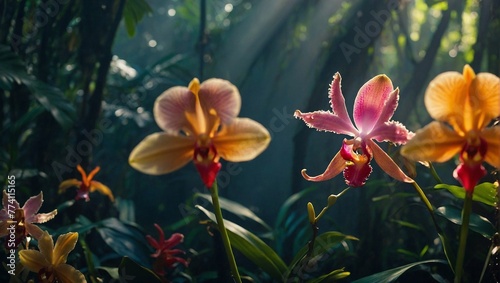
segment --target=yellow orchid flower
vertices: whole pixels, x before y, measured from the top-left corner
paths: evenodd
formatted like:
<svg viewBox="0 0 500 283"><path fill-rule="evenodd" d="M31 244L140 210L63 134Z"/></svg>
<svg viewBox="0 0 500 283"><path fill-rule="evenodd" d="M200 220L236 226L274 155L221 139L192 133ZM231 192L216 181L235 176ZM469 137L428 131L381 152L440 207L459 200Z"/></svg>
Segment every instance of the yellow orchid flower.
<svg viewBox="0 0 500 283"><path fill-rule="evenodd" d="M446 72L439 75L430 82L425 94L425 105L431 117L436 120L419 130L416 134L407 144L402 147L401 154L411 159L419 161L427 161L444 162L459 154L460 163L452 174L461 183L468 192L472 192L475 186L486 173L485 169L482 164L484 161L495 167L500 169L500 127L487 127L492 120L500 115L500 78L490 73L482 73L476 74L469 65L464 65L463 74L456 72Z"/></svg>
<svg viewBox="0 0 500 283"><path fill-rule="evenodd" d="M95 168L87 175L86 173L80 165L77 165L77 169L81 175L81 181L77 179L72 179L64 180L59 186L58 193L63 193L67 189L71 187L78 187L77 194L75 199L85 199L85 201L89 201L89 193L92 192L97 191L104 195L108 196L112 202L114 198L112 191L105 185L100 182L93 180L94 176L99 172L100 168L99 165Z"/></svg>
<svg viewBox="0 0 500 283"><path fill-rule="evenodd" d="M78 237L78 233L72 232L58 236L55 246L51 236L45 230L38 242L39 251L33 250L21 250L19 253L20 263L29 270L38 274L39 282L44 282L79 283L86 282L84 275L82 273L66 263L68 255L75 247Z"/></svg>
<svg viewBox="0 0 500 283"><path fill-rule="evenodd" d="M155 133L148 136L133 149L129 158L129 162L132 167L146 174L157 175L172 172L193 161L205 185L211 187L221 166L219 158L234 162L247 161L253 159L266 149L270 141L270 135L266 128L257 122L247 118L237 118L241 105L241 99L238 89L228 81L214 78L207 80L200 84L199 80L195 78L190 83L188 87L175 86L167 90L158 97L154 106L154 116L158 126L165 132Z"/></svg>

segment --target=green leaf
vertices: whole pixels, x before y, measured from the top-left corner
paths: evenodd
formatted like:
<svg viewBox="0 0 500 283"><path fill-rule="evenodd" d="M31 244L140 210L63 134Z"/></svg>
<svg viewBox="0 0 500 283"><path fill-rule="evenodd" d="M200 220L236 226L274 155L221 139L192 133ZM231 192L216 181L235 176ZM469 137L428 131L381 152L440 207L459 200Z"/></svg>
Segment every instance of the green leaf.
<svg viewBox="0 0 500 283"><path fill-rule="evenodd" d="M495 228L491 222L486 218L482 216L478 215L474 213L470 213L470 219L469 228L474 231L480 234L484 237L490 239L496 232ZM436 214L441 216L447 219L453 223L461 226L462 221L461 210L458 208L451 206L443 206L436 209Z"/></svg>
<svg viewBox="0 0 500 283"><path fill-rule="evenodd" d="M496 188L493 183L486 182L480 184L475 187L473 194L473 200L476 201L481 202L487 205L494 207L496 202ZM465 190L463 187L445 184L439 184L434 187L436 189L445 189L449 191L456 197L460 199L465 199Z"/></svg>
<svg viewBox="0 0 500 283"><path fill-rule="evenodd" d="M243 254L247 258L266 272L274 279L279 281L283 280L283 274L286 272L287 268L282 259L278 256L274 250L254 234L240 226L230 221L224 220L224 223L232 246ZM203 207L198 205L195 206L200 210L211 220L216 223L217 222L214 214Z"/></svg>
<svg viewBox="0 0 500 283"><path fill-rule="evenodd" d="M13 83L26 85L33 94L35 98L46 110L50 112L57 122L65 129L69 129L73 124L76 118L76 111L71 103L65 98L63 93L58 89L38 80L33 76L28 74L21 59L16 54L12 52L8 46L0 45L0 88L2 89L11 90Z"/></svg>
<svg viewBox="0 0 500 283"><path fill-rule="evenodd" d="M122 260L118 268L119 278L119 282L136 283L150 282L151 283L161 283L162 281L154 272L138 264L131 259L125 256Z"/></svg>
<svg viewBox="0 0 500 283"><path fill-rule="evenodd" d="M249 209L246 207L236 202L220 197L219 196L219 200L221 208L234 214L243 219L250 219L260 224L264 227L269 231L273 229L268 225L260 218ZM208 194L197 193L194 197L200 197L205 199L212 203L212 197Z"/></svg>
<svg viewBox="0 0 500 283"><path fill-rule="evenodd" d="M127 256L138 262L144 263L148 263L150 260L148 252L148 246L146 242L145 237L138 229L138 228L128 223L122 222L115 218L109 218L102 221L97 230L106 244L119 255L123 256Z"/></svg>
<svg viewBox="0 0 500 283"><path fill-rule="evenodd" d="M365 277L352 282L353 283L388 283L392 282L397 279L403 274L410 269L416 266L424 264L435 263L442 263L447 264L447 262L443 260L428 260L424 261L408 264L403 266L388 270Z"/></svg>
<svg viewBox="0 0 500 283"><path fill-rule="evenodd" d="M308 283L312 283L329 282L335 282L338 280L348 277L350 274L350 272L345 271L345 269L343 267L342 269L338 269L331 272L327 274L321 276L315 279L308 281Z"/></svg>
<svg viewBox="0 0 500 283"><path fill-rule="evenodd" d="M131 37L135 35L135 29L136 25L140 22L145 15L152 13L152 9L149 5L145 0L127 0L124 7L123 16L124 21L127 32L127 34Z"/></svg>

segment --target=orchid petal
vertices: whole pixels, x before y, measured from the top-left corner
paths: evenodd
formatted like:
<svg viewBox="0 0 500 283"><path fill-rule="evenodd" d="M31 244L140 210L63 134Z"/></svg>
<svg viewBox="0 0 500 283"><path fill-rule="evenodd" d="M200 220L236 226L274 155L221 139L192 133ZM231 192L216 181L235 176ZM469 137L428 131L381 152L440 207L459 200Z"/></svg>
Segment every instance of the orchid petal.
<svg viewBox="0 0 500 283"><path fill-rule="evenodd" d="M54 218L57 214L57 209L54 209L54 210L48 213L39 213L33 216L32 221L25 220L28 222L35 223L44 223Z"/></svg>
<svg viewBox="0 0 500 283"><path fill-rule="evenodd" d="M47 231L43 231L42 234L38 240L38 245L40 253L44 256L47 261L51 264L53 263L53 256L54 244L51 235L49 235Z"/></svg>
<svg viewBox="0 0 500 283"><path fill-rule="evenodd" d="M487 126L493 118L500 116L500 78L490 73L480 73L472 80L469 91L470 95L471 111L473 111L474 125L475 129L481 129Z"/></svg>
<svg viewBox="0 0 500 283"><path fill-rule="evenodd" d="M386 173L393 178L399 181L403 182L410 183L414 182L414 180L407 176L386 152L381 149L374 141L368 139L367 145L371 150L375 161L382 169Z"/></svg>
<svg viewBox="0 0 500 283"><path fill-rule="evenodd" d="M38 273L42 268L50 266L50 264L47 260L43 254L38 251L34 250L20 250L19 253L19 258L22 265L29 270L33 272Z"/></svg>
<svg viewBox="0 0 500 283"><path fill-rule="evenodd" d="M88 174L87 179L87 185L90 186L90 184L96 174L100 171L100 167L98 166L96 167Z"/></svg>
<svg viewBox="0 0 500 283"><path fill-rule="evenodd" d="M334 114L336 116L345 123L344 127L351 133L347 134L352 136L358 132L352 123L347 111L345 103L345 99L341 90L341 81L342 79L340 73L337 72L334 76L329 92L330 102L331 107Z"/></svg>
<svg viewBox="0 0 500 283"><path fill-rule="evenodd" d="M319 131L324 131L331 132L339 134L343 134L355 137L358 133L350 119L345 119L340 117L336 114L326 111L317 111L306 113L296 110L294 114L294 117L302 119L306 124L309 128L314 128Z"/></svg>
<svg viewBox="0 0 500 283"><path fill-rule="evenodd" d="M393 89L392 81L385 75L379 75L374 77L364 84L359 90L354 103L353 117L357 128L361 134L368 134L376 125L383 113L387 117L387 114L384 108L391 96ZM388 105L389 109L391 105Z"/></svg>
<svg viewBox="0 0 500 283"><path fill-rule="evenodd" d="M60 264L54 268L57 274L57 278L62 282L67 283L85 283L87 282L85 276L79 271L73 267L67 264Z"/></svg>
<svg viewBox="0 0 500 283"><path fill-rule="evenodd" d="M399 99L399 88L396 88L389 94L386 100L381 113L378 120L375 124L375 128L377 125L381 125L387 122L391 119L397 108Z"/></svg>
<svg viewBox="0 0 500 283"><path fill-rule="evenodd" d="M380 142L389 141L387 142L392 142L396 144L405 144L414 134L408 131L404 125L400 123L395 121L387 122L381 125L377 125L369 135L369 139L375 139Z"/></svg>
<svg viewBox="0 0 500 283"><path fill-rule="evenodd" d="M129 162L132 167L144 173L155 175L165 174L176 170L188 163L193 158L194 148L194 142L190 137L173 135L167 132L165 133L155 133L148 136L137 145L132 151L129 157Z"/></svg>
<svg viewBox="0 0 500 283"><path fill-rule="evenodd" d="M205 81L200 85L199 94L200 103L206 114L209 129L211 129L214 122L213 115L210 114L211 110L215 110L217 117L220 118L220 123L225 124L230 123L232 119L238 115L241 107L241 97L237 88L231 83L229 81L215 78L212 78Z"/></svg>
<svg viewBox="0 0 500 283"><path fill-rule="evenodd" d="M38 240L43 236L44 232L43 230L38 227L38 226L28 222L25 223L26 228L26 232L32 236L34 238Z"/></svg>
<svg viewBox="0 0 500 283"><path fill-rule="evenodd" d="M487 150L485 158L485 161L494 167L500 168L500 125L495 127L483 129L481 133L481 137L486 141L487 145Z"/></svg>
<svg viewBox="0 0 500 283"><path fill-rule="evenodd" d="M351 187L360 187L364 185L372 171L372 168L368 161L366 162L356 162L348 164L344 169L343 174L346 184Z"/></svg>
<svg viewBox="0 0 500 283"><path fill-rule="evenodd" d="M416 132L415 136L404 145L401 150L401 154L410 159L418 161L445 162L460 152L465 142L465 140L454 131L441 122L434 121Z"/></svg>
<svg viewBox="0 0 500 283"><path fill-rule="evenodd" d="M14 206L14 208L13 210L21 208L18 202L14 199L14 195L9 195L6 190L3 190L3 197L2 199L3 207L6 211L8 207L10 207Z"/></svg>
<svg viewBox="0 0 500 283"><path fill-rule="evenodd" d="M161 129L168 132L174 132L176 133L182 130L188 131L192 134L195 133L195 130L186 116L186 113L195 113L196 96L186 87L175 86L165 91L156 99L153 111L155 120Z"/></svg>
<svg viewBox="0 0 500 283"><path fill-rule="evenodd" d="M301 172L303 177L307 180L316 182L328 180L333 178L343 171L346 165L346 161L341 157L340 150L333 158L329 164L326 169L322 174L312 177L307 174L305 169L304 168Z"/></svg>
<svg viewBox="0 0 500 283"><path fill-rule="evenodd" d="M253 159L266 149L270 141L270 135L266 128L257 122L247 118L235 118L229 125L224 125L218 134L213 139L213 143L219 155L225 160L233 162L247 161Z"/></svg>
<svg viewBox="0 0 500 283"><path fill-rule="evenodd" d="M54 247L53 252L53 258L52 263L57 266L57 265L61 264L66 263L67 258L69 253L75 248L76 243L78 239L78 233L74 232L70 232L70 233L63 234L59 236Z"/></svg>
<svg viewBox="0 0 500 283"><path fill-rule="evenodd" d="M184 238L184 235L180 233L173 233L169 239L165 241L164 246L163 248L168 249L169 249L183 242ZM180 252L184 253L183 251Z"/></svg>
<svg viewBox="0 0 500 283"><path fill-rule="evenodd" d="M424 100L425 105L431 117L438 121L446 122L453 127L456 132L463 136L471 128L465 126L465 114L468 97L467 83L466 82L461 74L457 72L444 72L435 77L430 83L425 93Z"/></svg>
<svg viewBox="0 0 500 283"><path fill-rule="evenodd" d="M90 192L98 191L100 193L106 196L108 196L111 201L114 202L114 197L112 192L110 188L100 182L96 181L91 181L90 186Z"/></svg>
<svg viewBox="0 0 500 283"><path fill-rule="evenodd" d="M78 187L78 188L82 185L82 181L75 179L67 179L69 180L65 180L59 184L58 192L59 194L64 192L67 189L73 187Z"/></svg>
<svg viewBox="0 0 500 283"><path fill-rule="evenodd" d="M33 196L28 199L25 203L22 208L24 211L25 218L26 222L30 222L30 223L34 222L33 219L34 215L39 211L43 202L43 192L40 192L37 196Z"/></svg>

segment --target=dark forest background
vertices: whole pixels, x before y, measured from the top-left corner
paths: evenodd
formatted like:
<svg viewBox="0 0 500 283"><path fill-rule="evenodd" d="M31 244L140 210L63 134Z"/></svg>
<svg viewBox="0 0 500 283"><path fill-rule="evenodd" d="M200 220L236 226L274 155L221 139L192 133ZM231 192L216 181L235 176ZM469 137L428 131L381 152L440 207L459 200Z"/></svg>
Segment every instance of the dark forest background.
<svg viewBox="0 0 500 283"><path fill-rule="evenodd" d="M43 190L45 199L44 207L54 207L68 199L69 194L57 195L57 187L62 180L77 177L76 165L81 164L87 171L99 165L102 169L95 178L110 187L118 201L113 205L103 196L92 197L94 217L111 212L153 232L152 223L170 225L184 219L186 202L194 193L206 191L192 164L176 172L162 176L147 176L132 169L127 162L130 151L148 134L159 131L152 115L152 106L157 96L171 86L188 84L194 76L203 80L212 77L228 79L239 88L242 98L241 116L251 118L263 124L273 136L268 149L253 161L237 164L224 163L219 179L221 196L246 205L268 223L273 224L281 204L291 195L312 187L317 188L295 207L296 211L305 215L305 202L324 203L328 194L340 192L345 186L341 177L322 183L308 183L301 177L300 170L306 167L311 175L321 173L339 148L343 137L310 129L292 117L294 111L329 110L327 92L334 72L340 72L347 108L351 111L354 98L362 84L375 75L385 72L400 89L400 102L394 118L414 131L430 121L423 103L423 94L429 81L439 73L451 70L461 72L464 64L469 63L476 72L490 72L500 76L500 2L495 0L390 0L386 1L370 0L342 1L338 0L212 0L110 0L94 1L72 0L0 0L0 182L4 183L9 173L18 175L18 199L24 199ZM398 192L411 193L413 188L395 182L376 166L366 187L352 190L330 213L331 222L340 231L360 237L381 237L380 226L374 224L400 212L405 202L378 202L369 207L357 205L382 195ZM446 181L454 183L450 173L454 164L436 165ZM383 260L365 268L366 274L390 264ZM425 208L419 207L406 213L418 218ZM383 144L384 148L399 160L395 148ZM424 174L417 179L430 178Z"/></svg>

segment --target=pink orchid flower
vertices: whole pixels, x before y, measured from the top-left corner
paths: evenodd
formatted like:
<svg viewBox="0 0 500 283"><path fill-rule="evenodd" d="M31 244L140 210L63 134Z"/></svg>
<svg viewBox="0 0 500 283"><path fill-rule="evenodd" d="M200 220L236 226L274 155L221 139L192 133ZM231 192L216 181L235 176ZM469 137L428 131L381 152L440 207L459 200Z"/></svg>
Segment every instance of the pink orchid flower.
<svg viewBox="0 0 500 283"><path fill-rule="evenodd" d="M6 236L10 233L10 229L14 228L15 234L15 246L17 246L28 234L32 236L36 239L38 239L43 235L43 231L37 226L31 223L44 223L54 218L57 213L57 209L54 210L48 213L37 213L39 210L43 202L43 194L41 191L38 195L29 198L21 208L19 204L12 195L9 195L4 189L2 202L3 204L3 208L0 212L0 237ZM7 245L11 247L8 242Z"/></svg>
<svg viewBox="0 0 500 283"><path fill-rule="evenodd" d="M294 116L303 120L306 125L319 131L324 131L347 135L354 138L350 139L344 139L341 149L333 158L323 174L312 177L306 173L306 169L301 170L303 177L310 181L324 181L334 177L343 171L345 180L348 186L357 187L364 185L372 171L370 164L371 158L375 159L376 163L390 176L400 181L407 182L413 182L373 140L381 142L388 141L397 144L405 144L413 134L406 129L400 122L390 121L397 107L399 96L399 88L394 89L391 80L385 75L378 75L368 81L360 88L354 103L353 117L355 125L351 121L346 109L344 97L341 90L341 74L335 73L329 92L330 102L333 112L327 111L317 111L306 113L296 110Z"/></svg>
<svg viewBox="0 0 500 283"><path fill-rule="evenodd" d="M179 233L174 233L169 239L165 240L165 235L163 231L159 225L155 223L154 225L159 234L159 239L157 240L151 236L147 234L146 238L148 242L152 247L156 249L154 253L150 256L156 259L156 260L153 266L155 273L162 276L165 275L165 269L172 269L176 263L180 263L187 267L188 263L185 259L176 256L174 255L180 254L184 254L184 251L177 249L171 249L179 244L183 242L184 235Z"/></svg>

